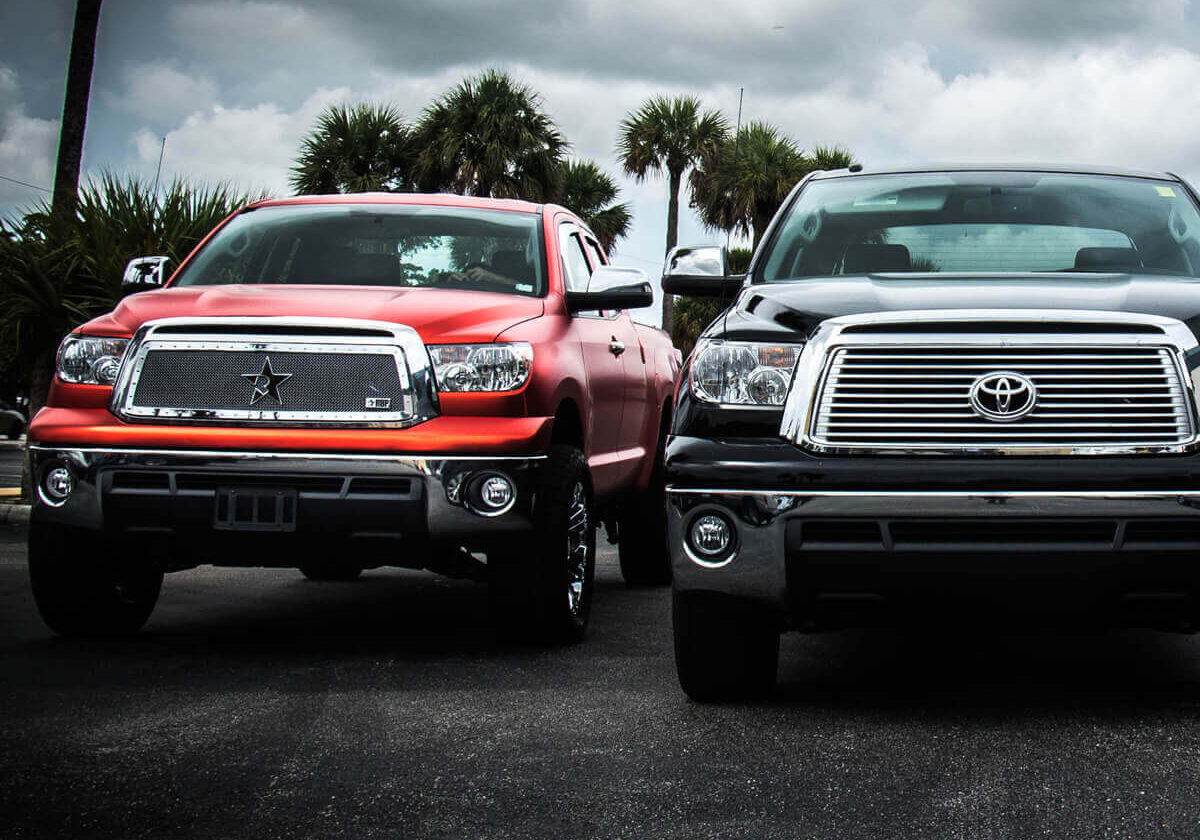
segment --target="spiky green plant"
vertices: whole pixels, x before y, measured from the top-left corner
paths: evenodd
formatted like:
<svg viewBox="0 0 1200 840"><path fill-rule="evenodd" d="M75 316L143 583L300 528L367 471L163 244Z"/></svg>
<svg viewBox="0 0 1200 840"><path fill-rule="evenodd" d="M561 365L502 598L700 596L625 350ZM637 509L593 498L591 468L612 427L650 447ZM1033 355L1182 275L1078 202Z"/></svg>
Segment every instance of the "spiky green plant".
<svg viewBox="0 0 1200 840"><path fill-rule="evenodd" d="M32 413L44 403L53 370L53 355L61 338L77 325L112 308L121 295L121 277L128 259L145 255L166 255L176 264L224 217L255 198L222 184L196 187L177 180L157 195L147 183L106 174L84 186L72 216L55 218L44 205L15 222L0 225L0 302L0 357L27 376L21 377L29 388Z"/></svg>

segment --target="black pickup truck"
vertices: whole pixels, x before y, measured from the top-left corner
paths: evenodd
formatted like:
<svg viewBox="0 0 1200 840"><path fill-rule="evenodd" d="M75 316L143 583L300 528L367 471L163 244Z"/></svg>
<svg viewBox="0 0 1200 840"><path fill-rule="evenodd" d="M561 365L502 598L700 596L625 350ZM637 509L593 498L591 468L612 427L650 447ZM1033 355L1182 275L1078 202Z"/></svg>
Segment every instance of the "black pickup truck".
<svg viewBox="0 0 1200 840"><path fill-rule="evenodd" d="M761 694L774 684L780 633L909 621L1141 626L1190 631L1200 622L1200 440L1196 396L1200 348L1200 212L1193 188L1173 175L1058 167L944 167L875 172L816 172L797 185L765 232L745 276L730 276L722 248L679 248L668 257L663 289L676 293L732 296L734 302L703 334L683 371L666 458L668 522L673 568L676 660L682 687L695 699L715 699Z"/></svg>

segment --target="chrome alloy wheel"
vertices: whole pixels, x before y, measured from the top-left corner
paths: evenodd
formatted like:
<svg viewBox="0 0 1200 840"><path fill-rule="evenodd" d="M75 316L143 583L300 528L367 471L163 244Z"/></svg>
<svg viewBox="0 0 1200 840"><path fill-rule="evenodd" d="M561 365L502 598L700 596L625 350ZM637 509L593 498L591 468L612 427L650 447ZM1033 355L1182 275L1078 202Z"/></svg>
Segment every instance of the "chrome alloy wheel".
<svg viewBox="0 0 1200 840"><path fill-rule="evenodd" d="M589 558L589 536L591 523L589 502L583 482L577 481L572 489L567 522L567 562L568 604L571 615L579 615L583 604Z"/></svg>

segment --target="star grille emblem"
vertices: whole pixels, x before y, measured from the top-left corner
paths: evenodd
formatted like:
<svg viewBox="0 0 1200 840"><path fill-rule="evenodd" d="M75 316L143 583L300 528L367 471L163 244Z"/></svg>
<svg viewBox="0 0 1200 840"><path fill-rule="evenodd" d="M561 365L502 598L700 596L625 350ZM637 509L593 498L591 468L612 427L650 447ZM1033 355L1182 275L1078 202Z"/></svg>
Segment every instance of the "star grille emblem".
<svg viewBox="0 0 1200 840"><path fill-rule="evenodd" d="M245 373L240 376L253 382L253 391L249 404L252 406L262 399L269 397L282 406L282 401L279 394L279 386L294 374L288 373L277 373L272 370L270 358L266 357L261 372L255 373Z"/></svg>

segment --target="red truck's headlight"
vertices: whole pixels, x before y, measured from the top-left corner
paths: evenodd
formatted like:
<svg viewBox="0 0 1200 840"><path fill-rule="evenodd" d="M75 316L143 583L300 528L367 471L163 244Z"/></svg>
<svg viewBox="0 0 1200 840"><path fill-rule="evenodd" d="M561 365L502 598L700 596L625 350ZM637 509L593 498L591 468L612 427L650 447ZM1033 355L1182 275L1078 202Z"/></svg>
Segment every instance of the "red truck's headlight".
<svg viewBox="0 0 1200 840"><path fill-rule="evenodd" d="M505 342L488 344L430 345L428 349L434 368L438 390L442 392L497 392L518 390L528 381L532 365L533 352L530 344L523 342Z"/></svg>
<svg viewBox="0 0 1200 840"><path fill-rule="evenodd" d="M111 385L115 382L123 355L129 343L128 339L120 338L68 335L61 344L57 356L57 375L62 381L70 383Z"/></svg>

